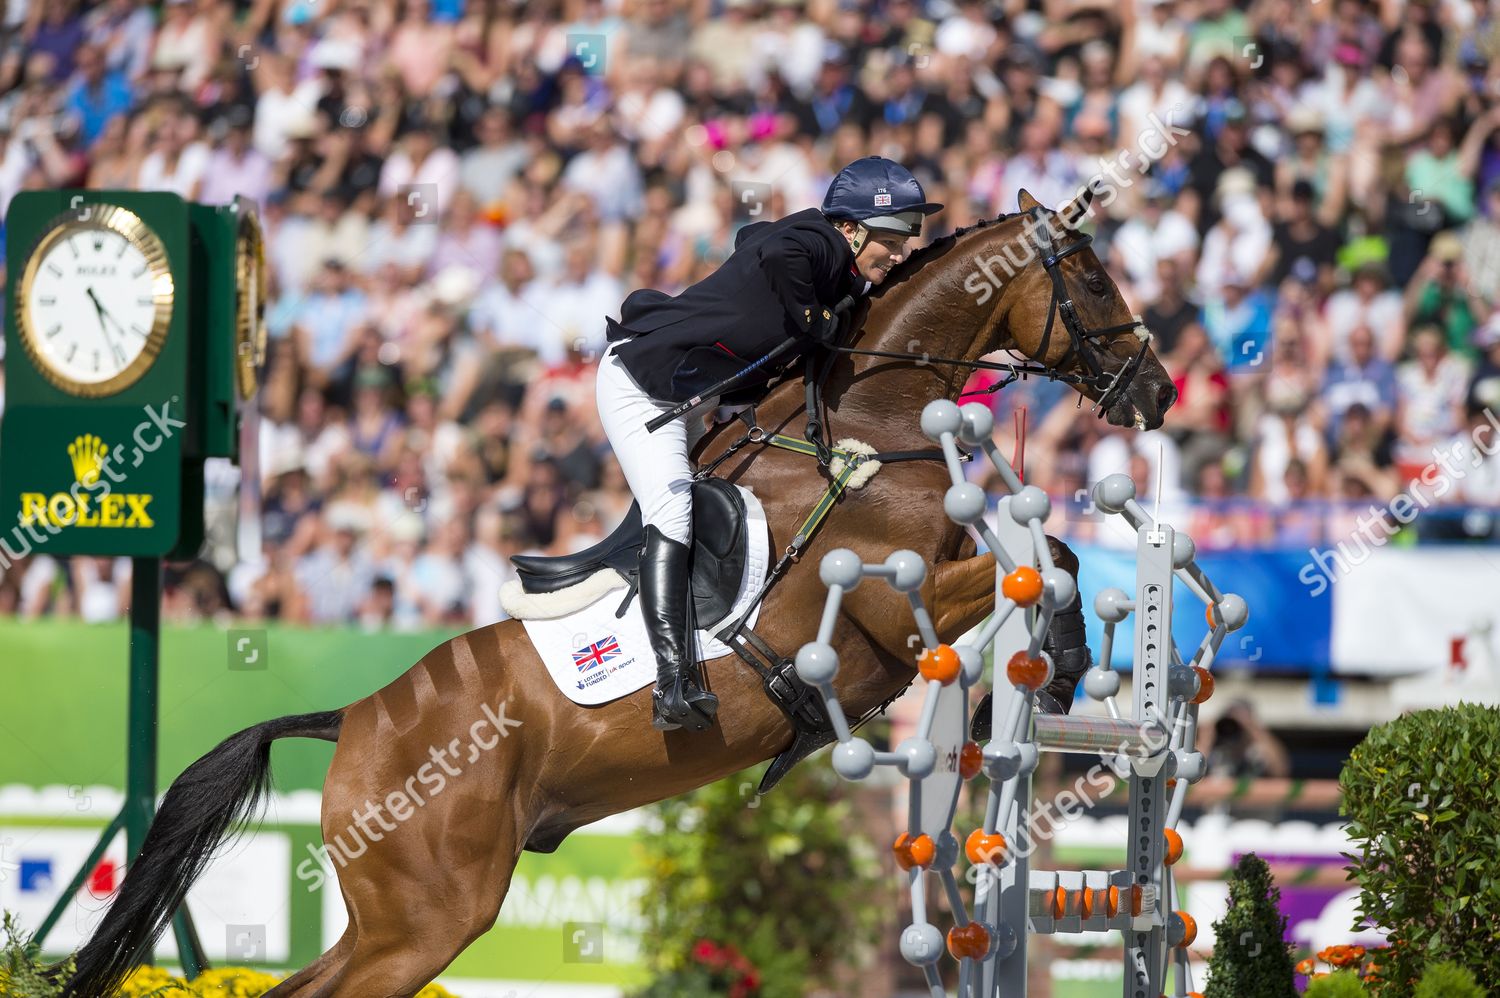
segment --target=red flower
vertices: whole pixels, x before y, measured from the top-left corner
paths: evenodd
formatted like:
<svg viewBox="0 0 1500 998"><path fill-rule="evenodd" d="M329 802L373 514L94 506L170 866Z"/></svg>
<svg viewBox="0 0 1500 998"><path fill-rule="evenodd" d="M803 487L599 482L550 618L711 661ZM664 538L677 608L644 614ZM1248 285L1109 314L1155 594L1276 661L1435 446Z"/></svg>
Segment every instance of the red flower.
<svg viewBox="0 0 1500 998"><path fill-rule="evenodd" d="M693 959L701 963L711 965L719 963L722 959L722 952L715 942L705 939L701 939L695 945L692 952Z"/></svg>

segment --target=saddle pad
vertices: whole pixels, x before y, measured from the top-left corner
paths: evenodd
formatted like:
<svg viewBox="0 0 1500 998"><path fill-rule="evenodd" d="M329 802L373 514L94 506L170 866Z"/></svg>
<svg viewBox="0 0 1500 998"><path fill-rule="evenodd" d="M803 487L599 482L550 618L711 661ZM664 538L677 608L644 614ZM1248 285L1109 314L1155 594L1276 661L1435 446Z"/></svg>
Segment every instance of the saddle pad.
<svg viewBox="0 0 1500 998"><path fill-rule="evenodd" d="M574 703L598 706L655 684L657 667L637 594L622 617L615 616L627 588L623 578L617 586L584 608L553 619L524 619L527 634L559 689ZM753 493L740 487L746 508L747 563L731 614L722 621L711 622L715 627L744 613L764 582L770 567L770 545L764 509ZM731 654L733 650L714 638L710 629L696 632L696 647L700 662ZM746 624L754 626L761 608L757 605Z"/></svg>

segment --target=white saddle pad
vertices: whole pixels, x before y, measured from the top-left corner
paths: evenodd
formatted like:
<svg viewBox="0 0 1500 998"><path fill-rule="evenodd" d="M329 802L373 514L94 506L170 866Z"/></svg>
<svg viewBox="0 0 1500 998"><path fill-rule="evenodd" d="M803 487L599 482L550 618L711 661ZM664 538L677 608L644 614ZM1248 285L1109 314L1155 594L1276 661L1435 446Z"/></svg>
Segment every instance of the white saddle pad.
<svg viewBox="0 0 1500 998"><path fill-rule="evenodd" d="M582 608L548 619L524 619L525 630L559 689L573 702L584 705L598 705L623 697L655 683L657 667L637 594L622 618L615 615L625 594L627 582L610 568L573 588L592 587L597 591L602 577L612 577L616 584ZM711 636L714 629L744 613L763 584L770 566L769 538L764 510L754 494L740 487L747 511L747 566L731 613L722 621L706 622L696 635L698 660L705 661L731 654L731 649ZM747 623L753 627L760 611L756 606ZM570 590L564 590L555 595L563 598Z"/></svg>

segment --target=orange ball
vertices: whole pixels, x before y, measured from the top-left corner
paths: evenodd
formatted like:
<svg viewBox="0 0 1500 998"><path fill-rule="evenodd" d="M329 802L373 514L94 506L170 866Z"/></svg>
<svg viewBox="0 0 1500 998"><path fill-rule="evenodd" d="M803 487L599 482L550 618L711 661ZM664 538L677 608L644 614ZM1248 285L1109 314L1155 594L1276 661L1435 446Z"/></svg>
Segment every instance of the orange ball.
<svg viewBox="0 0 1500 998"><path fill-rule="evenodd" d="M1202 667L1194 667L1199 679L1199 691L1190 701L1195 704L1201 704L1205 702L1213 695L1215 683L1210 671Z"/></svg>
<svg viewBox="0 0 1500 998"><path fill-rule="evenodd" d="M1055 919L1060 919L1066 916L1066 899L1067 893L1064 888L1058 887L1050 893L1050 897L1052 916Z"/></svg>
<svg viewBox="0 0 1500 998"><path fill-rule="evenodd" d="M961 779L966 780L972 779L982 771L983 763L983 751L975 742L965 742L959 752L959 772Z"/></svg>
<svg viewBox="0 0 1500 998"><path fill-rule="evenodd" d="M1174 866L1183 856L1184 844L1180 834L1172 829L1164 829L1164 835L1166 842L1166 850L1163 861L1166 866Z"/></svg>
<svg viewBox="0 0 1500 998"><path fill-rule="evenodd" d="M967 838L965 848L966 857L975 865L992 865L998 867L1003 866L1006 861L1008 845L1004 836L999 832L987 833L981 828L976 828Z"/></svg>
<svg viewBox="0 0 1500 998"><path fill-rule="evenodd" d="M1034 567L1022 565L1004 577L1001 586L1002 595L1022 607L1031 607L1040 600L1043 592L1043 581L1040 573Z"/></svg>
<svg viewBox="0 0 1500 998"><path fill-rule="evenodd" d="M902 832L893 845L893 849L898 865L904 870L908 871L915 867L925 868L931 864L935 856L935 846L931 838L924 833L913 838L909 833Z"/></svg>
<svg viewBox="0 0 1500 998"><path fill-rule="evenodd" d="M918 665L920 673L925 679L937 681L944 685L950 684L958 677L961 667L959 656L951 646L942 644L934 649L925 649L919 659Z"/></svg>
<svg viewBox="0 0 1500 998"><path fill-rule="evenodd" d="M976 922L971 922L966 926L950 928L947 938L947 946L950 953L955 959L982 959L990 948L990 934L984 926Z"/></svg>
<svg viewBox="0 0 1500 998"><path fill-rule="evenodd" d="M1006 669L1007 679L1015 686L1027 691L1039 689L1048 681L1050 669L1048 663L1042 657L1030 658L1025 650L1015 652L1008 662Z"/></svg>
<svg viewBox="0 0 1500 998"><path fill-rule="evenodd" d="M1197 927L1195 919L1185 911L1177 911L1176 913L1183 923L1183 929L1182 938L1173 944L1178 948L1186 948L1192 945L1197 935Z"/></svg>

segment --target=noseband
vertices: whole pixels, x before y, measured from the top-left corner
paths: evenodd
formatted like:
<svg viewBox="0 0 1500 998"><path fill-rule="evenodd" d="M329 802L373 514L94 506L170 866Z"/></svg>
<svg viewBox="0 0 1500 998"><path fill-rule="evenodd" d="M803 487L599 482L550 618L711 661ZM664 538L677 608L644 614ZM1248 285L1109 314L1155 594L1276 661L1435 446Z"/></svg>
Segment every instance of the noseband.
<svg viewBox="0 0 1500 998"><path fill-rule="evenodd" d="M1091 411L1103 417L1108 409L1131 384L1138 373L1151 342L1151 335L1137 316L1127 323L1091 329L1083 325L1068 291L1060 263L1065 258L1092 245L1092 235L1074 232L1079 238L1061 250L1055 250L1050 227L1046 224L1042 208L1036 207L1028 211L1034 222L1031 228L1043 267L1053 286L1047 320L1037 354L1045 358L1058 314L1071 341L1059 364L1076 355L1088 374L1069 374L1042 363L1037 365L951 358L903 352L871 350L834 345L833 352L1007 372L1007 376L995 385L972 394L992 394L1030 374L1065 383L1087 386L1101 392ZM1116 335L1134 331L1140 338L1140 348L1114 373L1104 370L1094 349L1086 349L1085 344L1090 340Z"/></svg>
<svg viewBox="0 0 1500 998"><path fill-rule="evenodd" d="M1053 286L1047 320L1037 353L1040 358L1046 357L1057 316L1061 315L1070 343L1059 364L1076 355L1089 373L1079 378L1077 382L1101 391L1093 409L1102 416L1129 386L1138 372L1152 338L1138 317L1130 322L1092 329L1084 325L1068 292L1061 266L1062 259L1091 246L1092 235L1077 232L1077 239L1061 250L1054 250L1052 234L1040 208L1036 207L1029 212L1034 221L1031 230L1042 256L1041 263ZM1088 340L1111 336L1125 332L1136 332L1140 339L1140 346L1133 356L1113 374L1104 370L1095 350L1084 349Z"/></svg>

